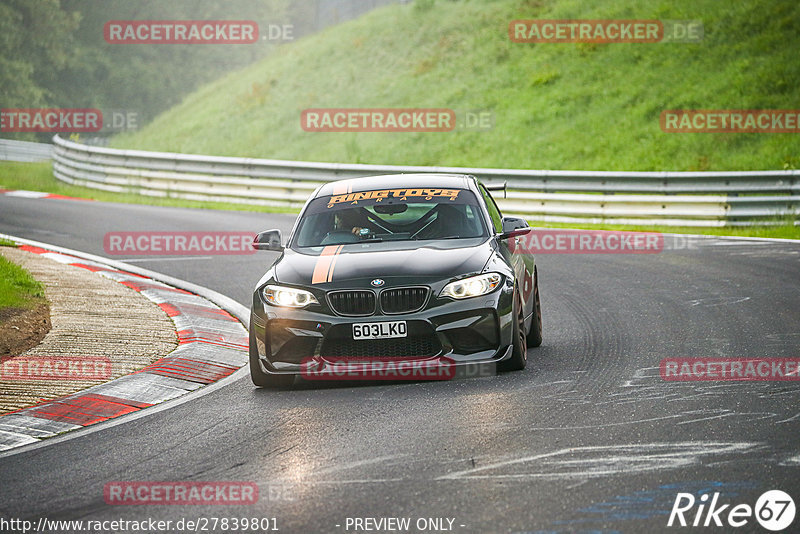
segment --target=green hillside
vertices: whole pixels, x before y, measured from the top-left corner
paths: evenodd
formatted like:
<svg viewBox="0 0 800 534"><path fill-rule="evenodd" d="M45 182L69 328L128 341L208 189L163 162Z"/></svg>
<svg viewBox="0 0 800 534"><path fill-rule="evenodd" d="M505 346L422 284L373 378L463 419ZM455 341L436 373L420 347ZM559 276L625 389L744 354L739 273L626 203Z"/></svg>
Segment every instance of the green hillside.
<svg viewBox="0 0 800 534"><path fill-rule="evenodd" d="M524 168L628 170L732 170L797 168L800 164L800 133L662 133L658 118L664 109L800 109L800 32L800 4L794 0L744 0L730 3L717 0L616 0L595 3L576 0L418 0L412 4L392 6L282 47L275 55L202 88L137 133L116 138L114 146L150 150L317 161ZM520 44L509 41L508 23L515 19L700 19L706 35L700 43L611 44ZM311 133L301 130L300 115L305 108L424 107L492 111L495 126L489 130L436 133Z"/></svg>

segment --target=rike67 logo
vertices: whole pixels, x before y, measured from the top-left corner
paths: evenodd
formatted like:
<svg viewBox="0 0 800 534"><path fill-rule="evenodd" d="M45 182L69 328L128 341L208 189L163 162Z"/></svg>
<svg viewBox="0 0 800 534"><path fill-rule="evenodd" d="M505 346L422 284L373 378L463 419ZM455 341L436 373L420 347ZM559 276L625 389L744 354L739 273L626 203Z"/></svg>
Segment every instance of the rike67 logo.
<svg viewBox="0 0 800 534"><path fill-rule="evenodd" d="M770 490L760 496L753 507L748 504L719 504L720 492L702 494L699 499L690 493L678 493L674 503L667 523L668 527L676 526L683 527L707 527L714 526L718 527L737 528L751 524L753 517L764 528L771 531L784 531L794 522L796 510L794 501L788 494L780 490Z"/></svg>

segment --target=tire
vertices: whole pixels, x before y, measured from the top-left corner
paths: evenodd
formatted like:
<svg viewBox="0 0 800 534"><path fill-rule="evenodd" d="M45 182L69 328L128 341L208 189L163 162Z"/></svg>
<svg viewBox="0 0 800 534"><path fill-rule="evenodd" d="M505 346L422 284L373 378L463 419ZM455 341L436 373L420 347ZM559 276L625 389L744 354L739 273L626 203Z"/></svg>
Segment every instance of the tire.
<svg viewBox="0 0 800 534"><path fill-rule="evenodd" d="M285 388L293 385L295 379L294 375L276 375L264 373L261 368L254 331L251 326L249 334L249 367L252 382L258 387L279 388Z"/></svg>
<svg viewBox="0 0 800 534"><path fill-rule="evenodd" d="M533 310L530 327L527 337L527 344L529 348L539 347L541 344L543 339L542 334L542 318L538 282L538 271L536 267L534 270L533 295Z"/></svg>
<svg viewBox="0 0 800 534"><path fill-rule="evenodd" d="M512 354L511 358L498 364L498 370L503 371L519 371L525 369L527 362L527 337L525 334L525 322L524 311L520 301L518 294L515 294L513 309L513 314L514 318L512 330Z"/></svg>

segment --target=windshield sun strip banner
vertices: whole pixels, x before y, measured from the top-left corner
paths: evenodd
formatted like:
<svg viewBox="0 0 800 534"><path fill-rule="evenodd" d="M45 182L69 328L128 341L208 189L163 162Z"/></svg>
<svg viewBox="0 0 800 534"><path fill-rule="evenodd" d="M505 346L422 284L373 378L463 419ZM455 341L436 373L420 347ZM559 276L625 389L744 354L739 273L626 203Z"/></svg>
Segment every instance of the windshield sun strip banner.
<svg viewBox="0 0 800 534"><path fill-rule="evenodd" d="M435 198L439 199L448 198L452 201L456 200L462 190L458 189L424 188L402 188L400 189L389 189L368 191L351 193L333 194L328 201L327 207L331 208L339 204L353 204L357 205L360 201L370 201L379 202L389 198L395 199L403 202L407 202L411 199L422 199L429 201Z"/></svg>

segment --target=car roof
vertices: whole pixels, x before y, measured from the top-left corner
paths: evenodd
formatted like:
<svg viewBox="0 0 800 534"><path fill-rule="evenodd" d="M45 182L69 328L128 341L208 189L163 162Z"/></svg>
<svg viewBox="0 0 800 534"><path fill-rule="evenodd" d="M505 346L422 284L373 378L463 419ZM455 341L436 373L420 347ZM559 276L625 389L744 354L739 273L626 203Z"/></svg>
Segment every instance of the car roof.
<svg viewBox="0 0 800 534"><path fill-rule="evenodd" d="M324 184L317 190L315 197L319 197L340 194L368 191L379 189L437 188L448 189L471 189L470 184L474 179L470 176L459 174L429 173L419 173L417 174L402 174L371 176L341 180Z"/></svg>

